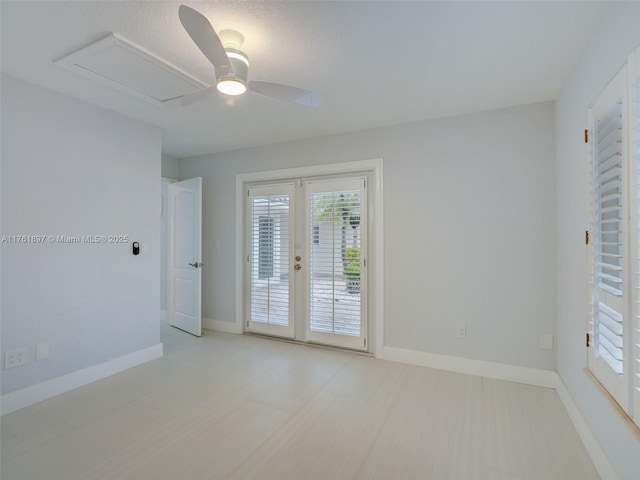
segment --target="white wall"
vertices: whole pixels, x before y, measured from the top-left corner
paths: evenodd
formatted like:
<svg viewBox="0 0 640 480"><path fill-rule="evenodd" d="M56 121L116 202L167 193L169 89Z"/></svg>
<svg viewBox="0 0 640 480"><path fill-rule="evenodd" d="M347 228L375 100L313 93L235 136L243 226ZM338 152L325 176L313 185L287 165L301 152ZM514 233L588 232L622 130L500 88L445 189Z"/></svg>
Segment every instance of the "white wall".
<svg viewBox="0 0 640 480"><path fill-rule="evenodd" d="M1 97L2 153L2 235L129 235L129 242L121 244L57 244L47 241L42 244L3 244L2 249L2 343L2 351L23 347L28 349L28 365L2 371L2 392L6 393L159 344L159 261L161 135L159 130L111 112L3 75ZM35 345L40 342L49 342L50 358L35 362ZM133 256L130 249L133 239L149 246L150 254Z"/></svg>
<svg viewBox="0 0 640 480"><path fill-rule="evenodd" d="M162 154L161 163L161 176L166 178L179 179L179 160L166 154Z"/></svg>
<svg viewBox="0 0 640 480"><path fill-rule="evenodd" d="M588 204L586 184L588 161L586 147L583 141L583 131L586 127L586 112L588 106L626 60L628 55L640 44L640 3L622 2L612 4L591 38L580 60L563 88L556 105L557 169L558 296L558 371L621 478L626 479L640 479L640 441L611 406L608 401L584 372L587 362L584 341L587 316L587 270L584 234Z"/></svg>
<svg viewBox="0 0 640 480"><path fill-rule="evenodd" d="M384 157L385 269L385 346L389 346L553 370L556 352L539 349L539 334L555 334L556 303L554 128L552 102L478 114L321 138L181 160L181 179L203 176L203 317L234 321L235 241L235 174L241 173ZM468 339L458 339L456 325L468 326Z"/></svg>

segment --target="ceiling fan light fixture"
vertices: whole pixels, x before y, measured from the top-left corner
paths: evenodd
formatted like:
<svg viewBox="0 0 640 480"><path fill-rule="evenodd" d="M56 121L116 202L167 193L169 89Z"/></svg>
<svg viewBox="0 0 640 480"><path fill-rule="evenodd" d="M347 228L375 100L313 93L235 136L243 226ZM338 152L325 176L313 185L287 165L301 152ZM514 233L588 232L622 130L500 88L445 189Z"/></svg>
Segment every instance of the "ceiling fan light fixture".
<svg viewBox="0 0 640 480"><path fill-rule="evenodd" d="M233 71L222 75L217 78L216 86L218 91L226 95L235 96L244 94L247 90L247 81L249 61L247 55L243 52L237 49L228 47L225 51L229 59Z"/></svg>
<svg viewBox="0 0 640 480"><path fill-rule="evenodd" d="M244 94L247 90L246 84L240 79L234 76L229 77L224 77L219 80L216 85L217 90L221 93L227 95L231 96L235 96Z"/></svg>

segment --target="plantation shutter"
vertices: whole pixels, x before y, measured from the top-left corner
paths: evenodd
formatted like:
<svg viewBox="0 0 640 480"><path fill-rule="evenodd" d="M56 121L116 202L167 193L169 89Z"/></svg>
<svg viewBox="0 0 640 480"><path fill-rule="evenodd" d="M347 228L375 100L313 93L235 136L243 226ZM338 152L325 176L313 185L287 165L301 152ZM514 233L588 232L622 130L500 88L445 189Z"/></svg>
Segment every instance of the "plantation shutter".
<svg viewBox="0 0 640 480"><path fill-rule="evenodd" d="M592 230L593 234L592 261L593 288L591 311L591 323L593 344L590 350L589 366L595 375L624 409L628 410L628 315L629 309L628 252L628 175L627 154L625 150L626 68L623 68L614 78L601 94L590 110L592 133L592 187L593 197Z"/></svg>
<svg viewBox="0 0 640 480"><path fill-rule="evenodd" d="M608 109L603 117L596 120L595 168L596 172L596 260L597 286L601 291L619 298L623 297L623 192L622 151L622 106L620 100ZM623 374L623 313L608 305L606 299L600 299L597 308L597 338L598 352L616 373Z"/></svg>
<svg viewBox="0 0 640 480"><path fill-rule="evenodd" d="M364 178L349 178L333 180L310 181L306 183L307 197L309 240L308 249L310 262L308 272L309 281L307 338L311 341L360 349L366 349L365 303L366 281L365 269L366 249L366 206Z"/></svg>
<svg viewBox="0 0 640 480"><path fill-rule="evenodd" d="M632 177L634 181L633 189L635 196L633 204L635 208L632 218L633 224L632 232L636 235L633 239L634 251L633 276L634 304L633 309L634 313L632 329L633 361L632 395L633 399L633 407L632 416L636 424L640 427L640 47L631 57L629 61L629 102L630 106L629 125L629 152L630 162L635 171Z"/></svg>
<svg viewBox="0 0 640 480"><path fill-rule="evenodd" d="M292 265L290 259L293 248L293 236L291 230L293 222L291 202L293 194L293 184L258 186L248 188L248 219L249 241L247 257L250 283L247 328L252 331L285 336L293 336L292 307Z"/></svg>

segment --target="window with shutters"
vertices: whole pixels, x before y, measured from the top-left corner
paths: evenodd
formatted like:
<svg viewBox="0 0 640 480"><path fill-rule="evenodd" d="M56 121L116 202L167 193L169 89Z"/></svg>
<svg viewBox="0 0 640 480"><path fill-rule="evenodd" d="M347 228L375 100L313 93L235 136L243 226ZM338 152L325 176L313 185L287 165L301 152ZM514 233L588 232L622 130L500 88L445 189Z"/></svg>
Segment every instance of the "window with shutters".
<svg viewBox="0 0 640 480"><path fill-rule="evenodd" d="M590 287L591 291L588 332L590 340L589 357L589 368L624 411L640 426L640 244L638 232L640 225L640 181L638 127L639 123L638 90L640 86L636 63L637 52L608 84L589 109L589 146L591 163L590 182L591 195L590 244Z"/></svg>
<svg viewBox="0 0 640 480"><path fill-rule="evenodd" d="M634 294L633 299L633 316L630 330L632 349L632 394L632 415L636 424L640 427L640 48L638 48L629 60L629 103L630 107L628 139L630 162L634 169L632 185L635 193L633 204L632 227L632 239L634 247L633 269L632 276Z"/></svg>

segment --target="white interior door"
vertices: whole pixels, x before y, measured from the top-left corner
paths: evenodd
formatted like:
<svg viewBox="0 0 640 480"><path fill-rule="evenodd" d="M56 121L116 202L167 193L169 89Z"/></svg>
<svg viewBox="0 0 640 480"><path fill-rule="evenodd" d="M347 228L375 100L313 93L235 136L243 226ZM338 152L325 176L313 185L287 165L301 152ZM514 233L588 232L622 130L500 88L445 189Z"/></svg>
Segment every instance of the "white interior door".
<svg viewBox="0 0 640 480"><path fill-rule="evenodd" d="M201 336L201 272L202 268L201 243L202 218L201 214L202 202L202 179L199 177L174 183L168 186L168 227L169 231L168 254L168 286L167 313L170 324L196 336Z"/></svg>

